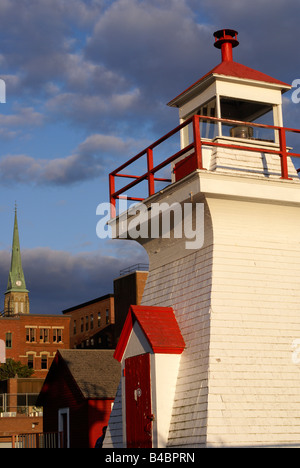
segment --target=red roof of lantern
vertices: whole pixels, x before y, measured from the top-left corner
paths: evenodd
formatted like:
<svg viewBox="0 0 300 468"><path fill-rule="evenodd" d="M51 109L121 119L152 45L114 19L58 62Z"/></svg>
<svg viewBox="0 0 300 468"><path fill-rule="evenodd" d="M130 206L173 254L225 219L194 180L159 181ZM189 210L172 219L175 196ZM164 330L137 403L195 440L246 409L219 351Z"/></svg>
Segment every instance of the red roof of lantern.
<svg viewBox="0 0 300 468"><path fill-rule="evenodd" d="M239 44L236 38L238 33L234 30L224 29L214 33L216 40L214 46L221 49L222 53L222 62L215 67L196 82L168 103L168 105L173 106L180 105L185 95L190 95L191 92L203 84L211 77L217 75L261 82L277 85L285 91L291 88L291 86L266 74L241 64L232 60L232 48L237 46ZM180 100L180 104L176 101Z"/></svg>

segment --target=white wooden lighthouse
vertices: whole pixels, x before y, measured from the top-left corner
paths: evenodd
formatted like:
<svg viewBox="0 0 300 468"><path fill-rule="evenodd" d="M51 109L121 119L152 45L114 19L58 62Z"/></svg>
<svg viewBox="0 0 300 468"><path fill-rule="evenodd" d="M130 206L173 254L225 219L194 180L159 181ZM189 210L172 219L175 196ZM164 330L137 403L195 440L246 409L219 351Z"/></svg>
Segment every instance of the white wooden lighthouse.
<svg viewBox="0 0 300 468"><path fill-rule="evenodd" d="M137 238L148 253L150 265L149 275L141 306L130 309L115 355L122 365L121 381L110 420L105 443L105 447L172 447L183 448L206 447L279 447L300 446L300 181L290 156L300 156L286 146L286 136L291 130L283 127L282 110L282 93L292 88L285 83L233 61L232 48L238 45L236 30L224 29L215 33L215 46L222 51L222 62L168 104L179 108L180 126L118 169L110 175L112 213L117 200L144 181L148 184L148 194L143 202L150 214L155 204L182 207L182 226L185 220L183 206L192 205L194 217L200 204L204 209L203 224L196 229L203 229L204 242L194 248L187 248L187 235L175 235L179 219L174 215L169 235L153 236ZM154 167L153 156L157 146L176 132L180 133L181 148ZM147 168L141 176L127 174L131 182L122 189L117 190L114 182L131 163L146 157ZM171 180L164 188L157 188L164 177L158 177L158 170L172 169ZM128 213L127 226L139 215ZM123 223L120 217L115 220L119 226ZM293 131L294 136L300 138L299 131Z"/></svg>

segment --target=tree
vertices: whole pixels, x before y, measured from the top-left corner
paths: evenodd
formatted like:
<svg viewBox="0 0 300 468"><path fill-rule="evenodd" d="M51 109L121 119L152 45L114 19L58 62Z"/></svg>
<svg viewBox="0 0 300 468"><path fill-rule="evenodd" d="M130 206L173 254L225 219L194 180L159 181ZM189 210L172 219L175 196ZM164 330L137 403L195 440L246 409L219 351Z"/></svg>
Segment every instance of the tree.
<svg viewBox="0 0 300 468"><path fill-rule="evenodd" d="M7 359L6 363L1 364L0 367L0 381L3 380L7 380L7 379L16 377L16 376L20 378L26 378L31 377L31 376L34 372L34 370L29 368L27 365L23 365L20 361L15 361L12 359Z"/></svg>

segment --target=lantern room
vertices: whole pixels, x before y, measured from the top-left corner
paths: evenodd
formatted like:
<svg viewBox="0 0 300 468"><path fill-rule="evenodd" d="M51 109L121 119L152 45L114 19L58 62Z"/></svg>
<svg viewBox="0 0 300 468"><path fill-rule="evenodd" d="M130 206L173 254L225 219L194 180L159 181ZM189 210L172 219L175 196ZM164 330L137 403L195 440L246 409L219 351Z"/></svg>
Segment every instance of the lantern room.
<svg viewBox="0 0 300 468"><path fill-rule="evenodd" d="M237 38L238 32L231 29L224 29L214 33L215 41L214 46L221 50L222 62L168 104L170 106L179 108L180 123L184 122L193 115L260 124L271 126L283 126L282 111L282 93L290 90L291 86L274 78L233 61L233 48L239 45ZM274 143L278 142L275 130L243 124L228 124L217 121L202 119L200 132L203 138L212 139L219 137L230 139L249 139L253 141L263 141ZM183 147L191 143L191 125L182 129L181 143Z"/></svg>
<svg viewBox="0 0 300 468"><path fill-rule="evenodd" d="M300 154L295 147L299 145L299 136L300 130L283 127L282 105L282 95L291 89L291 85L239 63L233 60L233 49L239 45L237 31L230 29L222 29L214 33L214 46L221 51L221 62L197 81L169 102L168 106L179 109L179 125L174 129L113 171L110 175L110 192L111 214L114 219L116 212L116 200L123 198L135 201L142 201L166 188L169 183L177 182L197 170L203 171L228 173L248 177L291 180L299 182L299 177L292 158L299 158ZM155 159L162 145L166 160ZM145 181L148 186L148 193L143 196L141 187ZM137 162L142 167L140 175L134 172ZM176 153L171 139L178 136ZM126 178L132 180L119 188ZM294 147L294 136L298 139Z"/></svg>

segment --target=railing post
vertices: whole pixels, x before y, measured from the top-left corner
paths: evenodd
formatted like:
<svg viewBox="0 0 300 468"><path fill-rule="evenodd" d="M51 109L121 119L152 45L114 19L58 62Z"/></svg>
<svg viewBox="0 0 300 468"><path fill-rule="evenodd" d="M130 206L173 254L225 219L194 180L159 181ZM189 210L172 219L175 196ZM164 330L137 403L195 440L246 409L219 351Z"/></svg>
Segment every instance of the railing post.
<svg viewBox="0 0 300 468"><path fill-rule="evenodd" d="M66 448L68 447L64 447L64 441L63 432L60 432L58 433L59 437L59 447L57 448Z"/></svg>
<svg viewBox="0 0 300 468"><path fill-rule="evenodd" d="M113 196L115 192L115 179L113 174L109 174L109 182L110 198L111 216L111 218L115 218L116 216L116 200L114 196Z"/></svg>
<svg viewBox="0 0 300 468"><path fill-rule="evenodd" d="M280 148L281 168L281 179L289 180L293 180L288 176L288 167L287 156L286 141L286 137L285 130L283 127L279 128L279 136Z"/></svg>
<svg viewBox="0 0 300 468"><path fill-rule="evenodd" d="M194 115L193 118L193 128L194 144L196 160L197 165L197 169L204 169L203 167L202 154L202 147L200 131L200 123L199 125L200 120L198 115Z"/></svg>
<svg viewBox="0 0 300 468"><path fill-rule="evenodd" d="M148 180L148 190L149 196L153 195L155 192L154 174L151 172L150 172L153 168L153 150L150 148L148 148L147 151L147 160Z"/></svg>

